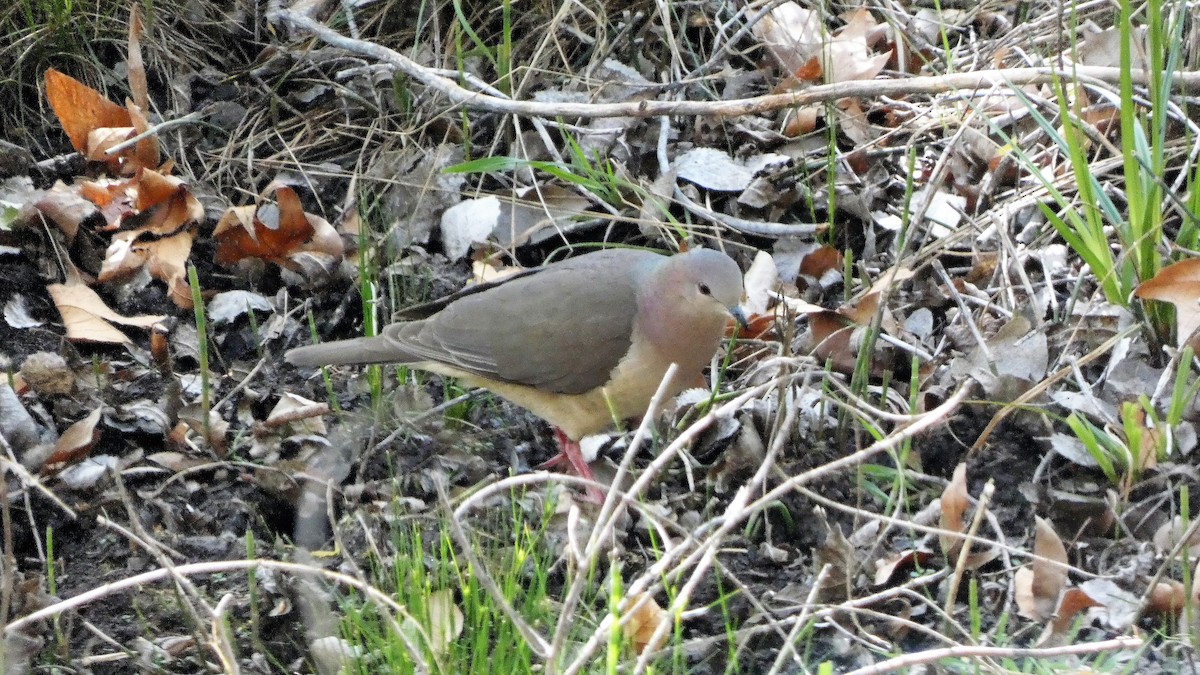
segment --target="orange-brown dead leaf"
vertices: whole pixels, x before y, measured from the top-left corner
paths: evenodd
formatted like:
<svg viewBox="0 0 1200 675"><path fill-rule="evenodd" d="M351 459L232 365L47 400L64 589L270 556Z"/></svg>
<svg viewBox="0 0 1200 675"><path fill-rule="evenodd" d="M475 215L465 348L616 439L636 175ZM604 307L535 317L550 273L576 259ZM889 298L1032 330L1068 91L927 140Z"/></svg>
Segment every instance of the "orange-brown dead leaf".
<svg viewBox="0 0 1200 675"><path fill-rule="evenodd" d="M825 72L820 60L814 56L802 64L792 73L793 77L800 82L808 82L819 81Z"/></svg>
<svg viewBox="0 0 1200 675"><path fill-rule="evenodd" d="M99 276L101 283L123 278L145 266L151 276L167 284L170 298L180 308L191 309L193 305L191 290L186 278L186 269L195 236L193 225L203 218L203 207L180 179L143 168L131 184L137 188L136 205L139 213L125 220L124 226L132 228L115 234L108 248Z"/></svg>
<svg viewBox="0 0 1200 675"><path fill-rule="evenodd" d="M149 168L144 168L138 172L136 180L136 207L138 211L144 211L154 206L172 199L181 191L186 192L186 184L181 178L165 174ZM199 210L194 214L196 221L203 217L203 211L197 200L195 205Z"/></svg>
<svg viewBox="0 0 1200 675"><path fill-rule="evenodd" d="M801 106L788 110L783 126L782 133L790 138L794 138L806 135L816 129L818 121L823 111L822 107L814 106Z"/></svg>
<svg viewBox="0 0 1200 675"><path fill-rule="evenodd" d="M192 309L194 305L192 290L187 278L187 265L195 236L194 231L186 230L171 236L146 242L146 259L147 269L151 276L167 284L169 297L176 306L185 309Z"/></svg>
<svg viewBox="0 0 1200 675"><path fill-rule="evenodd" d="M857 304L844 306L835 311L825 310L809 314L809 320L813 341L812 353L823 361L828 361L836 371L848 374L854 371L857 359L857 353L852 342L854 331L869 325L879 308L880 295L875 291L863 297Z"/></svg>
<svg viewBox="0 0 1200 675"><path fill-rule="evenodd" d="M935 554L927 551L915 550L908 550L874 562L876 569L874 580L875 585L883 585L887 583L900 571L910 570L919 565L926 566L932 562Z"/></svg>
<svg viewBox="0 0 1200 675"><path fill-rule="evenodd" d="M161 158L157 136L150 134L135 143L134 149L123 168L126 175L131 174L140 169L152 169L158 167ZM140 135L150 130L150 126L142 107L130 102L128 108L133 124L135 135Z"/></svg>
<svg viewBox="0 0 1200 675"><path fill-rule="evenodd" d="M962 547L963 539L956 535L965 533L966 529L965 515L969 506L969 498L966 482L966 463L960 463L956 468L952 478L942 493L940 502L941 506L940 527L943 532L939 533L939 542L944 555L950 561Z"/></svg>
<svg viewBox="0 0 1200 675"><path fill-rule="evenodd" d="M1170 579L1158 582L1148 595L1146 609L1147 614L1172 618L1176 618L1187 602L1187 594L1185 585L1178 581Z"/></svg>
<svg viewBox="0 0 1200 675"><path fill-rule="evenodd" d="M106 225L100 230L110 230L117 229L125 218L134 211L134 198L132 184L136 179L129 178L120 180L110 179L78 182L78 191L79 195L99 208Z"/></svg>
<svg viewBox="0 0 1200 675"><path fill-rule="evenodd" d="M147 79L141 50L140 37L144 30L144 26L138 5L134 2L131 6L129 21L127 66L128 73L127 77L134 104L142 110L147 109L149 103Z"/></svg>
<svg viewBox="0 0 1200 675"><path fill-rule="evenodd" d="M1063 592L1061 599L1049 627L1049 634L1042 637L1043 644L1051 637L1058 639L1066 636L1079 613L1089 608L1102 606L1081 589L1072 587Z"/></svg>
<svg viewBox="0 0 1200 675"><path fill-rule="evenodd" d="M841 274L843 265L843 257L841 251L830 246L823 245L806 254L802 259L799 266L799 273L818 280L827 273L834 272Z"/></svg>
<svg viewBox="0 0 1200 675"><path fill-rule="evenodd" d="M313 237L315 230L299 205L299 200L292 188L281 187L276 192L278 203L264 205L256 210L247 211L246 207L232 208L223 215L214 232L218 243L216 257L217 262L224 265L232 265L243 259L258 258L282 264L288 255L292 254ZM249 213L253 213L251 222L247 222Z"/></svg>
<svg viewBox="0 0 1200 675"><path fill-rule="evenodd" d="M132 127L132 121L127 110L107 99L97 91L71 77L51 68L45 72L47 99L63 127L75 150L86 155L88 148L88 137L92 130L101 128Z"/></svg>
<svg viewBox="0 0 1200 675"><path fill-rule="evenodd" d="M1164 268L1152 279L1141 284L1134 293L1136 297L1171 303L1176 307L1177 337L1177 346L1181 347L1190 342L1194 350L1200 352L1200 336L1194 335L1200 326L1200 257L1174 263Z"/></svg>
<svg viewBox="0 0 1200 675"><path fill-rule="evenodd" d="M74 423L63 432L55 446L54 452L47 458L43 465L43 471L51 470L59 465L78 460L86 456L99 438L99 432L96 428L101 418L102 408L97 408L86 417Z"/></svg>
<svg viewBox="0 0 1200 675"><path fill-rule="evenodd" d="M632 645L636 653L640 655L648 649L654 650L662 646L671 631L666 631L658 642L652 645L651 640L659 626L670 621L670 615L660 607L652 596L642 593L629 598L635 608L629 621L624 625L623 630L625 637Z"/></svg>
<svg viewBox="0 0 1200 675"><path fill-rule="evenodd" d="M1041 622L1053 616L1067 580L1067 557L1065 547L1049 522L1036 516L1034 552L1037 557L1018 571L1015 578L1016 587L1015 600L1022 615Z"/></svg>
<svg viewBox="0 0 1200 675"><path fill-rule="evenodd" d="M735 321L731 319L727 322L726 331L726 336L732 336L736 328L739 338L746 339L761 339L775 328L777 316L774 312L762 314L755 314L747 317L747 326L743 328L738 326Z"/></svg>

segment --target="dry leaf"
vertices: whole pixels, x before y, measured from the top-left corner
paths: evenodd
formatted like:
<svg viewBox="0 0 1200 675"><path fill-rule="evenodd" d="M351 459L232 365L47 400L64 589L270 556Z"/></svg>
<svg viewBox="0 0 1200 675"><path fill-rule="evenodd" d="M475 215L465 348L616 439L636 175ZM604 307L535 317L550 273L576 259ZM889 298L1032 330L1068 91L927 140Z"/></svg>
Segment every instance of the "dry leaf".
<svg viewBox="0 0 1200 675"><path fill-rule="evenodd" d="M826 521L827 537L813 552L813 570L818 573L827 564L831 568L817 594L819 601L825 603L836 603L844 601L851 596L850 591L858 562L853 547L843 534L840 525L831 525Z"/></svg>
<svg viewBox="0 0 1200 675"><path fill-rule="evenodd" d="M846 26L830 41L827 50L822 52L826 68L826 81L830 83L873 79L886 65L891 56L890 52L873 54L873 47L883 36L883 29L866 9L859 8L848 17Z"/></svg>
<svg viewBox="0 0 1200 675"><path fill-rule="evenodd" d="M808 77L802 79L811 80L811 67L806 67L820 50L827 37L820 15L789 0L775 7L752 27L752 31L766 47L785 72L796 75L803 70Z"/></svg>
<svg viewBox="0 0 1200 675"><path fill-rule="evenodd" d="M1036 516L1034 552L1038 557L1016 572L1016 601L1021 615L1042 622L1054 615L1067 580L1067 557L1065 547L1049 522Z"/></svg>
<svg viewBox="0 0 1200 675"><path fill-rule="evenodd" d="M883 585L887 583L895 576L897 572L910 570L919 565L924 567L932 562L934 554L929 552L916 550L909 550L875 562L876 570L874 581L875 585Z"/></svg>
<svg viewBox="0 0 1200 675"><path fill-rule="evenodd" d="M288 423L295 424L297 432L302 433L322 435L326 434L326 428L323 420L320 415L328 411L329 407L328 403L319 403L294 394L284 392L264 422L265 426L272 427Z"/></svg>
<svg viewBox="0 0 1200 675"><path fill-rule="evenodd" d="M759 251L751 265L744 275L745 299L742 304L743 308L749 313L755 315L765 314L772 304L776 293L781 284L779 272L774 260L770 254L764 251Z"/></svg>
<svg viewBox="0 0 1200 675"><path fill-rule="evenodd" d="M292 187L280 186L275 190L277 204L266 204L256 209L245 207L233 207L223 215L213 233L218 243L216 257L217 263L231 265L246 258L258 258L288 266L288 256L306 250L340 257L342 250L340 237L328 222L321 218L304 213L298 197ZM304 243L312 241L307 248Z"/></svg>
<svg viewBox="0 0 1200 675"><path fill-rule="evenodd" d="M823 361L829 361L833 369L844 374L853 374L857 360L857 347L852 339L857 332L861 333L870 324L879 308L880 293L872 292L862 298L854 305L847 305L835 311L823 310L808 314L812 336L812 353ZM877 364L872 363L871 371L875 373Z"/></svg>
<svg viewBox="0 0 1200 675"><path fill-rule="evenodd" d="M1194 350L1200 352L1200 335L1192 336L1200 326L1200 258L1194 258L1172 264L1164 268L1152 279L1141 284L1134 293L1136 297L1167 302L1175 305L1177 326L1176 345L1182 347L1190 341Z"/></svg>
<svg viewBox="0 0 1200 675"><path fill-rule="evenodd" d="M47 458L43 466L46 470L64 463L75 461L87 455L99 438L100 433L96 428L102 416L102 408L97 408L86 417L74 423L63 432L55 446L54 452Z"/></svg>
<svg viewBox="0 0 1200 675"><path fill-rule="evenodd" d="M45 78L47 98L75 150L86 155L88 148L88 135L97 128L132 127L132 121L127 110L107 99L98 92L71 77L51 68L46 71Z"/></svg>
<svg viewBox="0 0 1200 675"><path fill-rule="evenodd" d="M966 529L965 514L970 505L966 482L966 463L960 463L955 469L952 479L943 491L941 498L941 505L940 528L945 531L939 534L939 540L943 554L948 560L952 560L960 550L964 540L960 537L953 535L965 533Z"/></svg>
<svg viewBox="0 0 1200 675"><path fill-rule="evenodd" d="M1052 619L1046 627L1038 642L1038 646L1045 647L1061 644L1066 638L1079 613L1087 609L1102 606L1082 589L1071 587L1064 592Z"/></svg>
<svg viewBox="0 0 1200 675"><path fill-rule="evenodd" d="M462 632L464 624L464 615L454 602L454 596L451 590L439 590L430 594L427 603L427 609L429 617L429 634L433 651L438 654L444 654L451 644Z"/></svg>
<svg viewBox="0 0 1200 675"><path fill-rule="evenodd" d="M82 223L96 213L96 206L81 196L79 190L60 181L56 181L50 189L40 194L34 203L34 207L56 224L66 236L68 245L73 241Z"/></svg>
<svg viewBox="0 0 1200 675"><path fill-rule="evenodd" d="M1162 524L1155 533L1152 540L1155 547L1159 553L1165 554L1174 551L1175 547L1186 532L1188 527L1183 518L1177 515L1169 521ZM1183 549L1190 557L1195 558L1200 555L1200 528L1193 533Z"/></svg>
<svg viewBox="0 0 1200 675"><path fill-rule="evenodd" d="M827 288L842 280L843 272L843 256L841 250L828 246L818 246L803 256L800 261L797 280L798 286L801 279L805 281L806 285L816 285L822 288Z"/></svg>
<svg viewBox="0 0 1200 675"><path fill-rule="evenodd" d="M166 319L165 315L147 315L128 317L117 314L91 289L86 286L73 273L64 284L53 284L46 287L63 319L67 340L119 344L130 343L129 338L112 324L148 328Z"/></svg>
<svg viewBox="0 0 1200 675"><path fill-rule="evenodd" d="M86 148L83 154L89 161L102 162L107 162L117 159L112 155L108 154L108 150L117 146L136 135L136 131L133 126L125 127L103 127L94 129L88 133Z"/></svg>
<svg viewBox="0 0 1200 675"><path fill-rule="evenodd" d="M656 644L651 644L652 637L662 624L670 624L670 615L658 605L652 596L643 593L629 597L633 607L632 615L627 623L623 627L623 632L626 638L634 648L636 654L640 655L648 649L656 650L662 646L670 634L669 630L662 634Z"/></svg>
<svg viewBox="0 0 1200 675"><path fill-rule="evenodd" d="M144 25L140 14L139 5L135 3L131 5L129 22L127 68L128 73L127 77L134 104L142 110L146 110L149 104L147 79L141 51L140 38L144 30Z"/></svg>
<svg viewBox="0 0 1200 675"><path fill-rule="evenodd" d="M1185 585L1181 582L1169 579L1157 583L1148 595L1146 608L1147 614L1176 618L1187 602L1187 594Z"/></svg>
<svg viewBox="0 0 1200 675"><path fill-rule="evenodd" d="M846 17L847 24L832 37L828 34L817 12L803 8L797 3L789 1L779 5L754 25L753 31L784 70L799 82L809 82L823 79L829 83L861 79L872 79L884 68L891 56L890 52L875 54L872 49L883 39L886 28L879 25L866 9L859 9Z"/></svg>
<svg viewBox="0 0 1200 675"><path fill-rule="evenodd" d="M437 656L445 654L451 644L461 634L464 624L464 615L454 602L453 592L449 590L439 590L431 593L426 600L426 606L428 621L422 628L412 616L406 617L399 628L415 643L420 645L423 641L421 637L422 632L428 636L430 650Z"/></svg>

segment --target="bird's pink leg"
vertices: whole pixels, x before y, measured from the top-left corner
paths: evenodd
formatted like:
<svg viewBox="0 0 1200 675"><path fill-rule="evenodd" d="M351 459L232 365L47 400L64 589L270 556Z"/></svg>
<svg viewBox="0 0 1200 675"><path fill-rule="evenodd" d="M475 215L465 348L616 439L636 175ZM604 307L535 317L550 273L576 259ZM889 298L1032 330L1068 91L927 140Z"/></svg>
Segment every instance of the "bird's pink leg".
<svg viewBox="0 0 1200 675"><path fill-rule="evenodd" d="M583 457L579 443L571 439L555 426L554 432L559 448L559 454L543 463L538 465L537 469L546 469L560 466L565 463L570 467L568 472L590 481L594 481L595 477L588 464ZM588 500L598 504L603 503L604 494L596 486L589 486L586 491Z"/></svg>

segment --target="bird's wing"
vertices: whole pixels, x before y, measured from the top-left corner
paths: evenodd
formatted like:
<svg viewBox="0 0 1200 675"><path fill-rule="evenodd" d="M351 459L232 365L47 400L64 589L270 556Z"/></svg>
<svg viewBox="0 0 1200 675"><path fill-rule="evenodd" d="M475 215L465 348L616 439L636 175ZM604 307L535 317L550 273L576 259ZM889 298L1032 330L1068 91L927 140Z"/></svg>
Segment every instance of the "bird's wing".
<svg viewBox="0 0 1200 675"><path fill-rule="evenodd" d="M566 394L582 394L606 383L613 369L630 349L637 306L635 268L640 264L653 264L656 254L646 253L647 258L627 252L617 256L593 254L576 259L587 264L565 261L478 292L460 296L427 320L390 326L384 335L414 355L495 380Z"/></svg>

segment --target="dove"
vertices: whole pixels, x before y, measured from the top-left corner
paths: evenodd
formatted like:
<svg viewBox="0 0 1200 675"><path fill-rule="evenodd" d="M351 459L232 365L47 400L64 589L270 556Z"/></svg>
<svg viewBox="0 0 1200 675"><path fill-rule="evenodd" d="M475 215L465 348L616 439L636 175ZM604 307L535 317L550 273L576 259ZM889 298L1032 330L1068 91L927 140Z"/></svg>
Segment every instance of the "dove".
<svg viewBox="0 0 1200 675"><path fill-rule="evenodd" d="M729 319L746 324L740 305L744 284L739 266L725 253L699 248L671 256L635 249L606 249L523 271L498 282L471 287L438 301L407 310L400 316L421 317L389 324L379 335L292 348L284 358L297 367L358 364L395 363L454 378L470 386L481 387L531 412L554 427L561 453L543 467L568 462L580 477L594 478L577 442L582 438L602 431L619 421L654 412L646 409L673 363L678 367L664 389L668 398L696 383L720 346Z"/></svg>

